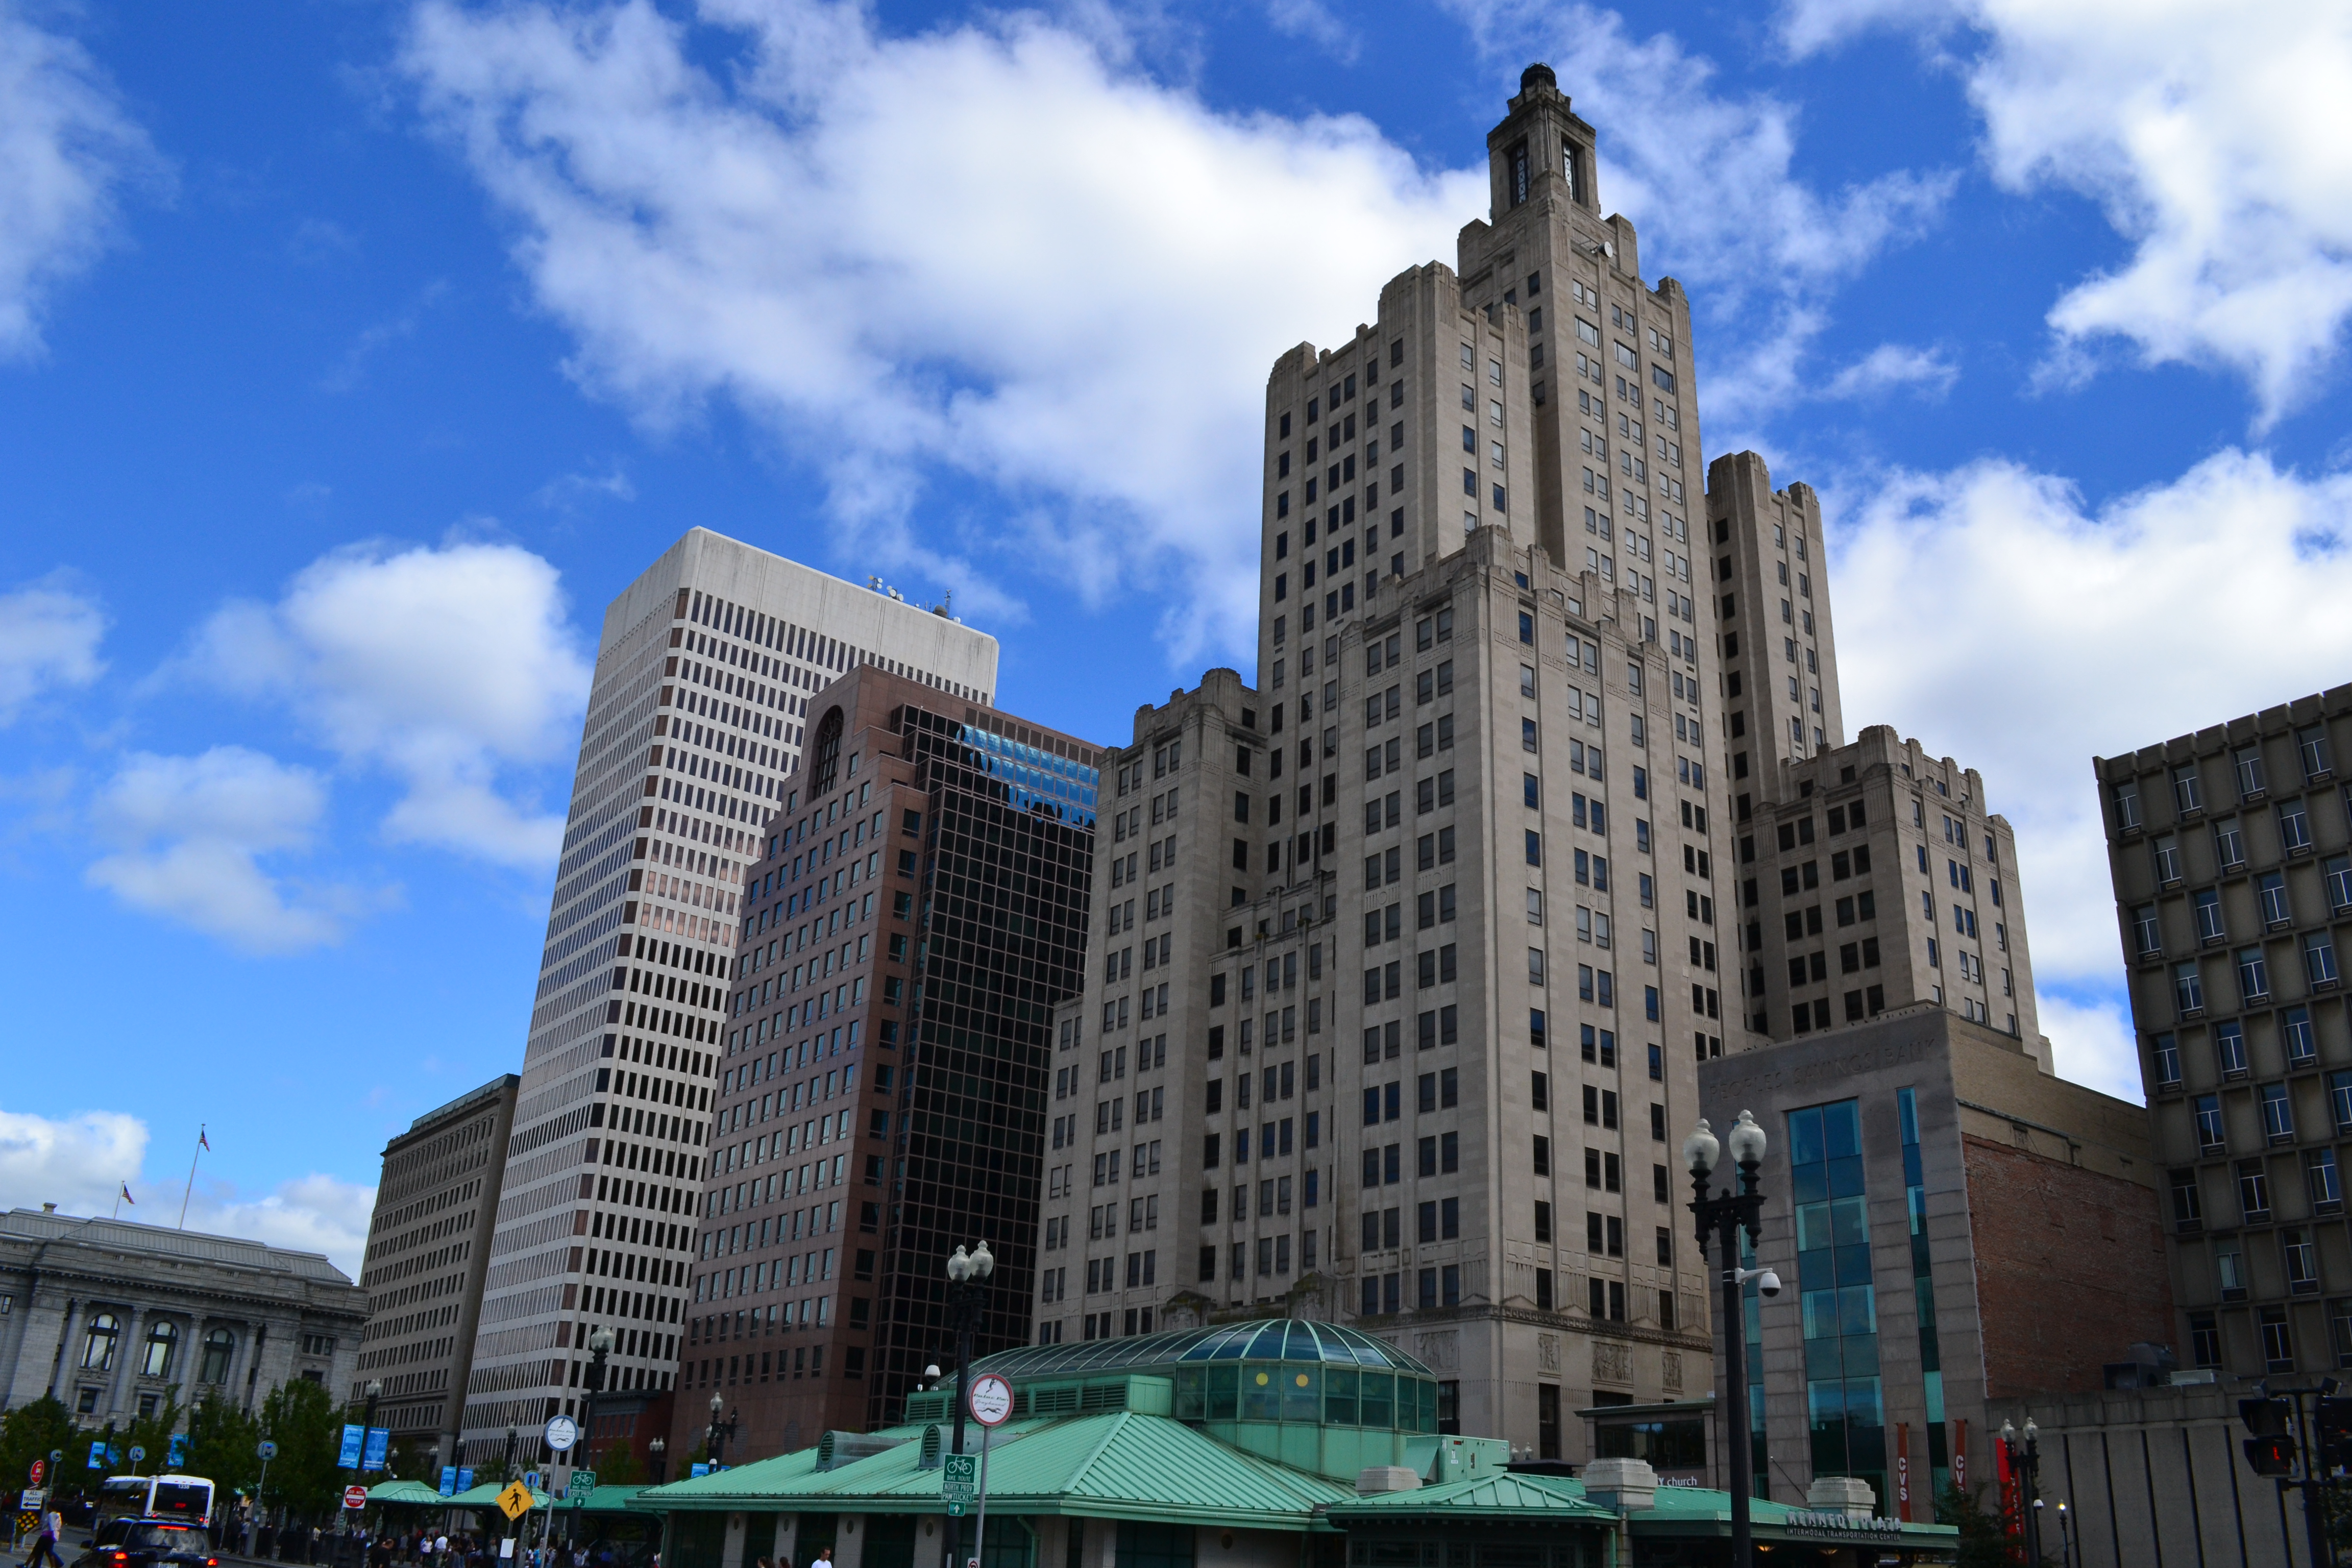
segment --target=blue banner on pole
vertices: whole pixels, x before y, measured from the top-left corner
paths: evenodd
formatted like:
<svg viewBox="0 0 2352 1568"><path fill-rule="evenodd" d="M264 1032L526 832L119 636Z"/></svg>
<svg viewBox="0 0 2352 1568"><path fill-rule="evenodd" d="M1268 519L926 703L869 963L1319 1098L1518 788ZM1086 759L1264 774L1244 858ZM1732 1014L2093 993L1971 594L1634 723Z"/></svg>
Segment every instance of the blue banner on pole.
<svg viewBox="0 0 2352 1568"><path fill-rule="evenodd" d="M363 1436L363 1428L356 1424L347 1424L343 1426L338 1465L340 1468L355 1468L360 1463Z"/></svg>
<svg viewBox="0 0 2352 1568"><path fill-rule="evenodd" d="M471 1468L460 1468L457 1472L457 1490L460 1493L472 1489L475 1484L475 1470Z"/></svg>
<svg viewBox="0 0 2352 1568"><path fill-rule="evenodd" d="M444 1497L454 1496L458 1489L457 1479L458 1472L455 1467L444 1466L441 1470L438 1490L440 1495Z"/></svg>
<svg viewBox="0 0 2352 1568"><path fill-rule="evenodd" d="M108 1446L104 1440L92 1441L86 1468L92 1469L104 1469L110 1459Z"/></svg>
<svg viewBox="0 0 2352 1568"><path fill-rule="evenodd" d="M386 1468L389 1438L389 1428L372 1428L367 1429L361 1468L366 1470L381 1470Z"/></svg>
<svg viewBox="0 0 2352 1568"><path fill-rule="evenodd" d="M188 1434L173 1434L168 1442L167 1466L175 1471L185 1463L188 1437Z"/></svg>

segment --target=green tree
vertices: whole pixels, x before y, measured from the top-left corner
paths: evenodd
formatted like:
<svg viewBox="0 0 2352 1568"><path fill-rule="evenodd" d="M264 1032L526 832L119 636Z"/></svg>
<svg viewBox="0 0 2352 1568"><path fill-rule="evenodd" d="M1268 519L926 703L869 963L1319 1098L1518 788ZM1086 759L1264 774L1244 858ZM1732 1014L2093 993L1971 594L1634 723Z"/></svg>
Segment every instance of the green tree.
<svg viewBox="0 0 2352 1568"><path fill-rule="evenodd" d="M261 1438L261 1422L215 1388L207 1388L189 1415L187 1470L213 1480L224 1500L232 1493L250 1495L257 1479L260 1467L257 1447Z"/></svg>
<svg viewBox="0 0 2352 1568"><path fill-rule="evenodd" d="M1989 1511L1979 1503L1976 1492L1964 1492L1948 1484L1936 1501L1937 1522L1958 1527L1958 1568L2016 1568L2025 1562L2023 1542L2008 1536L1998 1509ZM2043 1564L2053 1561L2045 1551Z"/></svg>
<svg viewBox="0 0 2352 1568"><path fill-rule="evenodd" d="M262 1435L278 1444L278 1455L270 1464L264 1500L266 1506L283 1507L296 1514L315 1519L336 1506L340 1489L348 1479L339 1467L342 1422L327 1391L320 1384L299 1379L278 1385L265 1398L260 1417Z"/></svg>
<svg viewBox="0 0 2352 1568"><path fill-rule="evenodd" d="M170 1439L177 1432L185 1411L179 1400L179 1389L175 1384L165 1390L152 1413L134 1419L119 1445L131 1473L145 1475L163 1474L169 1468ZM134 1447L143 1451L143 1458L130 1463L130 1452Z"/></svg>
<svg viewBox="0 0 2352 1568"><path fill-rule="evenodd" d="M596 1473L599 1486L638 1484L646 1479L632 1447L625 1440L598 1454Z"/></svg>
<svg viewBox="0 0 2352 1568"><path fill-rule="evenodd" d="M59 1473L47 1479L51 1487L68 1496L79 1491L80 1462L88 1452L87 1444L63 1403L46 1394L0 1416L0 1491L29 1484L30 1466L55 1451L65 1453L68 1460L57 1468Z"/></svg>

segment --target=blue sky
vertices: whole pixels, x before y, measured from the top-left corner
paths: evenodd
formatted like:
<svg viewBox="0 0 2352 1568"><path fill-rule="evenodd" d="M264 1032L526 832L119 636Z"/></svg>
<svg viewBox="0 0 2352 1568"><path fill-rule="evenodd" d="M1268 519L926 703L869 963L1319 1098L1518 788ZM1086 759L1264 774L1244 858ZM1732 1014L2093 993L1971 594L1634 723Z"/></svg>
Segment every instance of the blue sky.
<svg viewBox="0 0 2352 1568"><path fill-rule="evenodd" d="M102 1210L127 1179L141 1217L175 1217L197 1124L211 1128L190 1220L355 1256L383 1139L519 1058L594 629L605 601L685 527L703 524L858 580L873 573L1000 636L1006 706L1110 741L1139 703L1248 655L1258 412L1265 367L1292 342L1345 337L1395 270L1437 258L1484 205L1483 138L1528 59L1545 58L1601 137L1600 196L1640 224L1644 273L1678 276L1695 297L1706 456L1751 446L1825 496L1849 723L1887 722L1979 770L2018 831L2045 1024L2070 1077L2137 1095L2088 761L2352 677L2343 330L2352 288L2352 21L2326 4L2106 7L2088 0L1783 0L1778 8L1280 0L1185 8L1088 0L1033 11L763 0L637 5L292 5L268 12L0 0L0 943L15 978L0 1116L0 1201Z"/></svg>

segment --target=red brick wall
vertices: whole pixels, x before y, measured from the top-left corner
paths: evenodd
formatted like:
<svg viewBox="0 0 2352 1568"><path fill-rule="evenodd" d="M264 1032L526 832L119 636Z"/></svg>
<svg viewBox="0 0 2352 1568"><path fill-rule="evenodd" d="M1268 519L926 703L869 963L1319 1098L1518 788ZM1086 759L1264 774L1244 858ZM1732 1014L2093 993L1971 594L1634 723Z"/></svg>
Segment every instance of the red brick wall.
<svg viewBox="0 0 2352 1568"><path fill-rule="evenodd" d="M2175 1334L2158 1196L2150 1189L1972 1135L1963 1135L1989 1396L1995 1399L2053 1392L2095 1392L2103 1386L2103 1363L2127 1359L2126 1348L2136 1342L2171 1342Z"/></svg>

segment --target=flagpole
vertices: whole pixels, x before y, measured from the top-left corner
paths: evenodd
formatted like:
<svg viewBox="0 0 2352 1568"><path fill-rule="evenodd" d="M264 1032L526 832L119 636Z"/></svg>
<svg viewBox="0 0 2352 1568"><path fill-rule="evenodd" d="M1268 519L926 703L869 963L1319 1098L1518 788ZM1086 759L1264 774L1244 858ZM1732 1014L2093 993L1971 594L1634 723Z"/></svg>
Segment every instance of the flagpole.
<svg viewBox="0 0 2352 1568"><path fill-rule="evenodd" d="M194 1177L201 1152L206 1144L204 1124L200 1123L199 1143L195 1151L192 1152L191 1167L184 1194L184 1204L177 1228L184 1230L184 1220L192 1194Z"/></svg>

